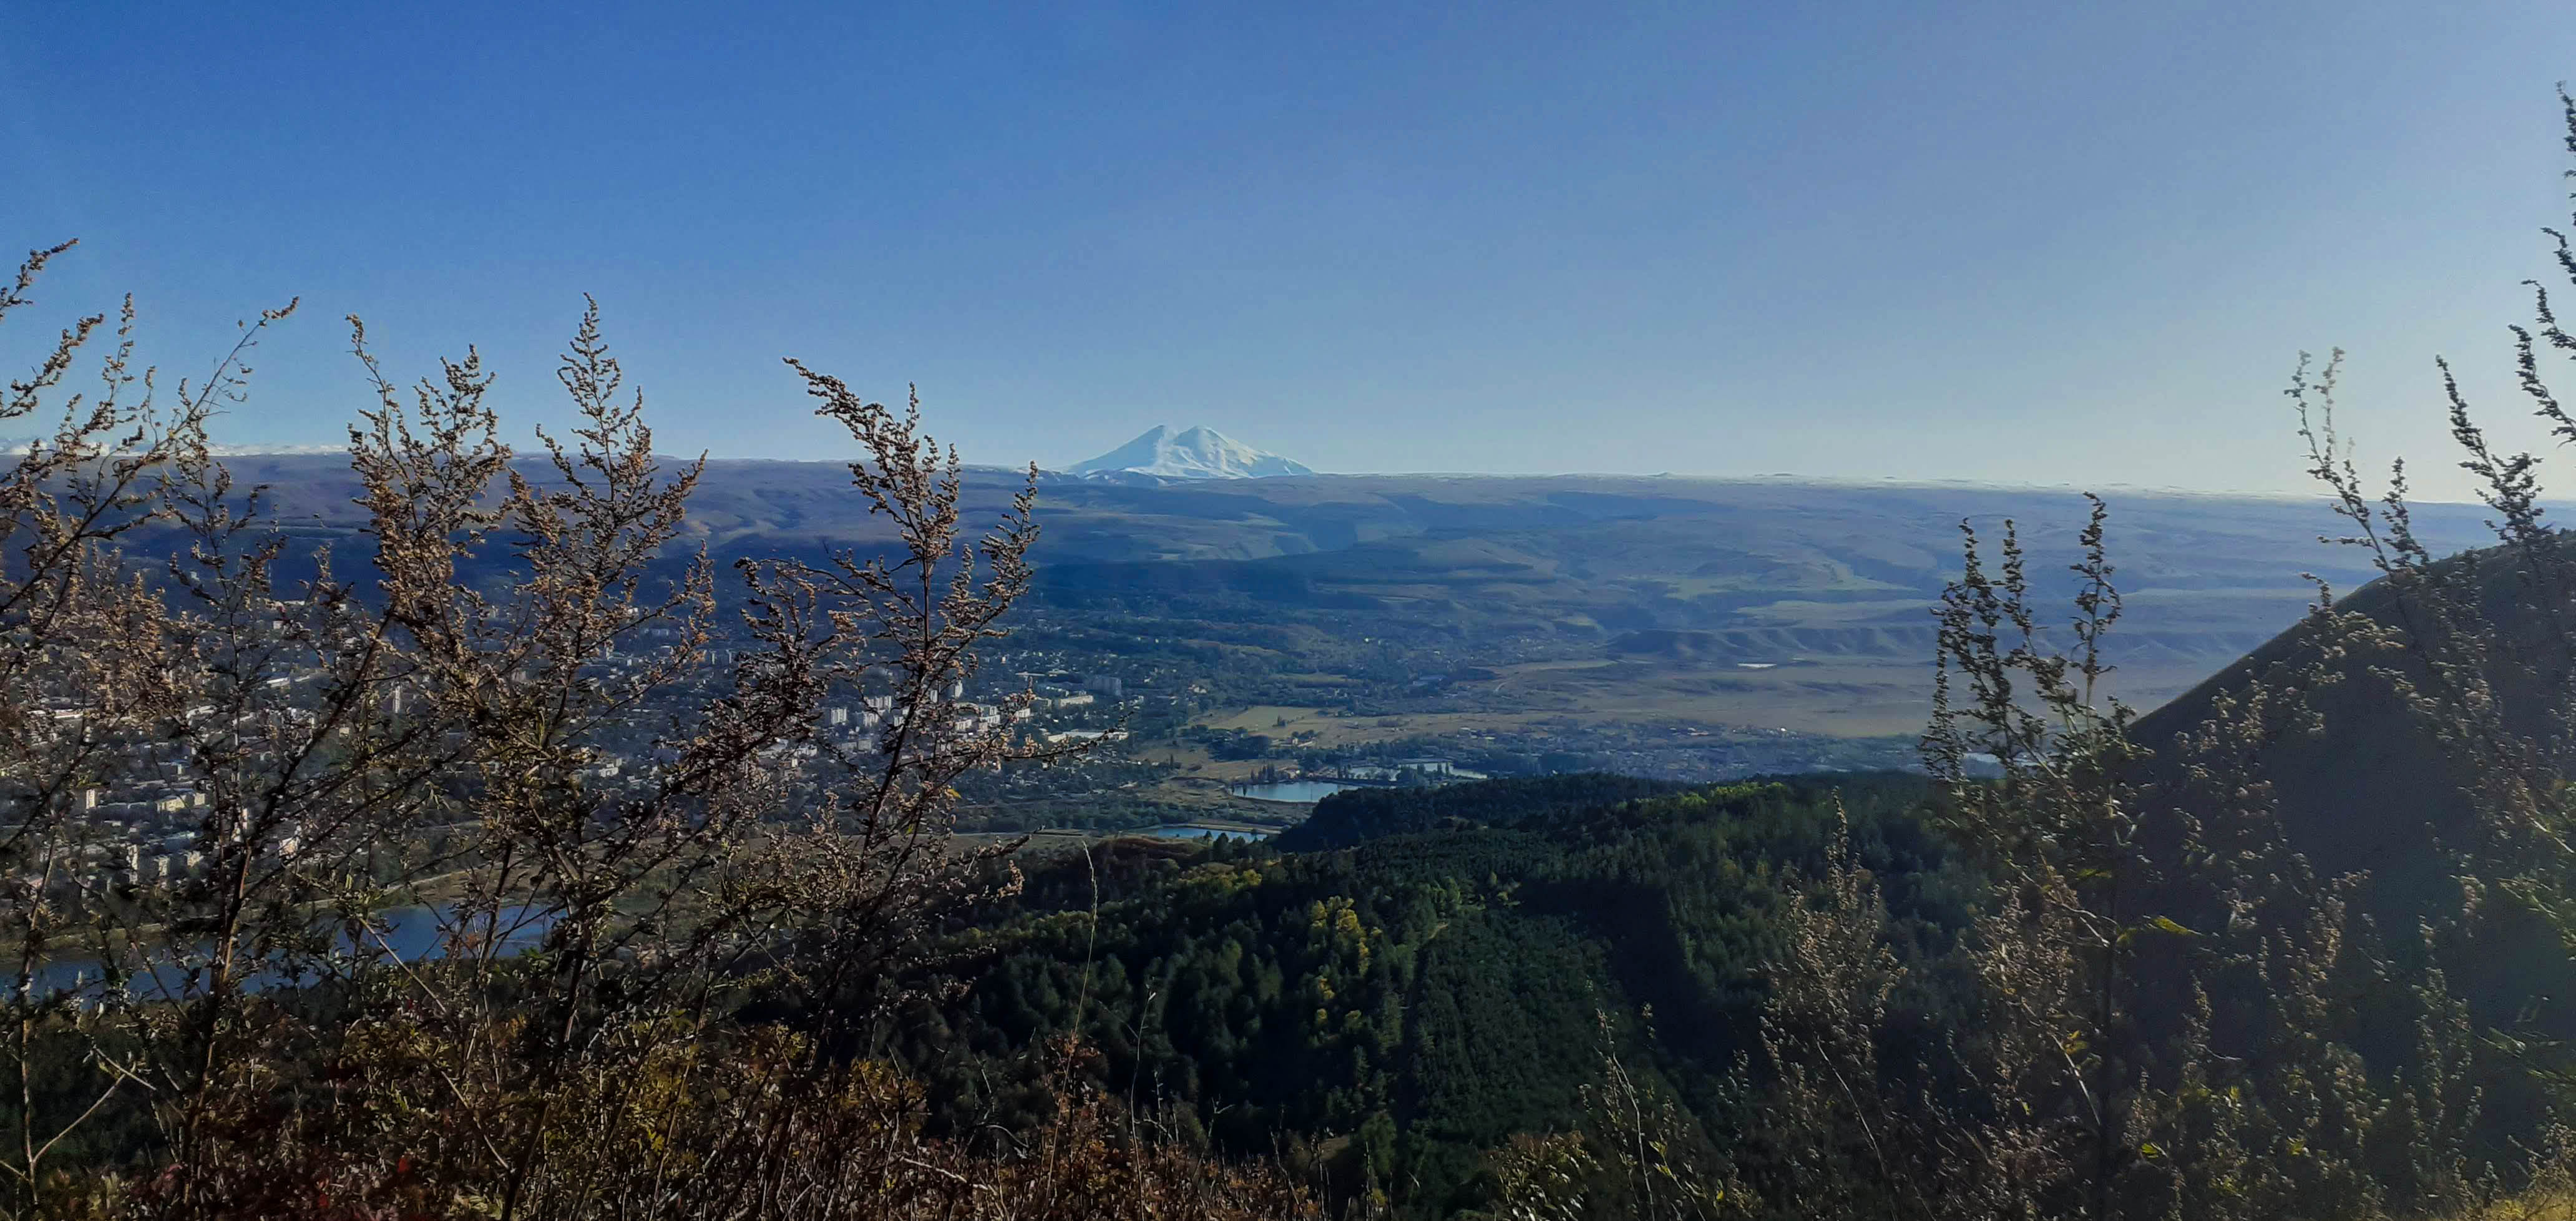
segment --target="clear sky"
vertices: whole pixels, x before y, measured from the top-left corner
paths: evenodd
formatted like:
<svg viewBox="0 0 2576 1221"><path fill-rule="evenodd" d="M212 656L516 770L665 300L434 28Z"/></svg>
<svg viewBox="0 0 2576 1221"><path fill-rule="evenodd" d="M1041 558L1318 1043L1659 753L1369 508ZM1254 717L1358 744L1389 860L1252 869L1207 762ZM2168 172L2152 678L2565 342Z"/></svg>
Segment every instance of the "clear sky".
<svg viewBox="0 0 2576 1221"><path fill-rule="evenodd" d="M665 448L726 456L839 457L850 445L808 414L777 358L794 353L882 398L918 381L937 429L977 461L1070 464L1158 423L1207 425L1330 471L1790 473L2288 490L2300 476L2279 390L2299 348L2352 348L2350 420L2369 457L2445 458L2430 356L2446 352L2517 441L2502 326L2528 313L2518 281L2548 269L2540 225L2567 221L2554 81L2576 75L2576 13L2562 0L2496 3L1170 5L776 4L0 5L0 241L84 240L42 296L54 316L139 294L156 360L194 370L248 313L300 293L307 308L265 349L258 396L226 426L235 443L330 443L363 394L339 317L359 312L400 372L479 343L520 424L560 418L549 367L590 291L652 402ZM0 356L23 367L40 329L10 326Z"/></svg>

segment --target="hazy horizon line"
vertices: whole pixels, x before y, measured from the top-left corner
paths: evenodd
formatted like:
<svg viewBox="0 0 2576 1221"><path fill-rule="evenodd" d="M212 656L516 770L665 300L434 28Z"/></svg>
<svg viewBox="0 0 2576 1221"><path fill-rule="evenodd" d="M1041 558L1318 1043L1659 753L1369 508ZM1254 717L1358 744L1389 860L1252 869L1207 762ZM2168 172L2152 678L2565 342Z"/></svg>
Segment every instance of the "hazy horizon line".
<svg viewBox="0 0 2576 1221"><path fill-rule="evenodd" d="M2081 494L2087 491L2230 500L2285 501L2326 498L2322 492L2202 487L2111 482L2050 482L1885 475L1834 475L1785 472L1738 474L1580 470L1554 472L1450 470L1318 471L1303 475L1190 478L1124 471L1082 476L1040 462L1039 472L1086 482L1111 482L1114 476L1180 486L1247 483L1292 483L1304 480L1431 479L1522 480L1573 480L1578 479L1720 483L1773 483L1809 486L1992 490ZM309 458L346 455L347 445L230 445L210 447L214 456L230 458L279 457ZM797 465L847 465L849 458L660 452L655 456L673 461ZM969 461L962 464L967 470L1016 474L1027 470L1022 464ZM2416 497L2411 504L2479 506L2476 500ZM2543 499L2543 505L2576 509L2576 500ZM543 454L520 451L513 460L543 461ZM23 442L7 452L23 452Z"/></svg>

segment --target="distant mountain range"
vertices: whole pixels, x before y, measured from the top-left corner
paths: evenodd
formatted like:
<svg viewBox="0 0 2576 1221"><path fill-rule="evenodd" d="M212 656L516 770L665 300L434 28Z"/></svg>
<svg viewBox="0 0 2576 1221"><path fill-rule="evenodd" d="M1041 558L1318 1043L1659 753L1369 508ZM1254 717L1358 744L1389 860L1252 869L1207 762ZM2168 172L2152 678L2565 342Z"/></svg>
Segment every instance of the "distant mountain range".
<svg viewBox="0 0 2576 1221"><path fill-rule="evenodd" d="M330 444L212 444L207 447L208 454L217 457L258 457L284 455L347 455L348 447L345 442ZM38 443L52 445L54 437L47 435L40 437L0 437L0 454L26 454Z"/></svg>
<svg viewBox="0 0 2576 1221"><path fill-rule="evenodd" d="M1088 477L1110 477L1130 475L1180 479L1231 479L1313 475L1315 471L1295 461L1250 446L1202 426L1176 432L1160 424L1110 452L1068 468L1066 473Z"/></svg>
<svg viewBox="0 0 2576 1221"><path fill-rule="evenodd" d="M1053 613L1287 625L1324 639L1359 634L1445 641L1440 647L1586 649L1607 668L1566 678L1634 694L1662 681L1671 706L1711 721L1919 732L1935 640L1929 610L1958 571L1959 523L1966 518L1991 537L2004 517L2018 520L2042 601L2060 605L2073 593L2057 558L2072 555L2088 506L2072 491L1599 476L1342 475L1298 478L1161 477L1124 471L1091 476L1049 471L1040 478L1037 599ZM2189 688L2298 621L2316 595L2302 571L2354 590L2378 575L2354 549L2319 545L2341 522L2316 501L2134 493L2113 497L2110 536L2128 612L2113 640L2123 696L2149 708ZM690 502L673 572L702 545L716 561L786 555L823 565L844 547L873 552L894 540L838 461L711 460ZM281 580L308 573L312 548L329 543L346 573L371 553L358 483L344 454L275 454L226 459L238 486L266 486L266 505L292 540ZM2439 553L2489 540L2482 505L2418 505L2415 527ZM962 511L980 526L1007 511L1025 473L975 467L965 472ZM129 555L182 554L189 540L157 522L124 538ZM1792 696L1827 710L1806 721L1772 716ZM561 486L553 469L538 459L515 467L539 487ZM497 547L459 579L489 579L508 558ZM1534 699L1551 671L1516 679L1512 697Z"/></svg>

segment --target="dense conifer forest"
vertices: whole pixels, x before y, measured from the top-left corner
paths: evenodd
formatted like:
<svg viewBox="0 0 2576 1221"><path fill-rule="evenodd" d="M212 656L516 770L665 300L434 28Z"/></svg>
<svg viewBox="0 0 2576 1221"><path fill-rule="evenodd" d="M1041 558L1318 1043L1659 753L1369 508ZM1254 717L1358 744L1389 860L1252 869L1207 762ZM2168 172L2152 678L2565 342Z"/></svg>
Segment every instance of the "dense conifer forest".
<svg viewBox="0 0 2576 1221"><path fill-rule="evenodd" d="M1336 795L1317 811L1351 846L1305 853L1229 844L1177 852L1149 841L1115 841L1090 861L1055 861L1031 872L1024 894L981 915L959 939L964 999L905 1025L905 1051L953 1102L955 1124L1025 1120L1003 1082L1020 1051L1055 1032L1078 1029L1098 1052L1105 1086L1143 1101L1237 1156L1266 1155L1285 1137L1292 1164L1342 1183L1379 1182L1406 1211L1437 1215L1498 1204L1483 1152L1573 1116L1606 1051L1625 1049L1652 1078L1709 1114L1725 1105L1730 1074L1756 1044L1764 964L1781 953L1778 907L1805 900L1796 877L1821 875L1846 814L1855 856L1888 882L1901 936L1937 956L1967 917L1965 885L1918 814L1933 791L1920 776L1793 779L1678 792L1610 777L1568 777ZM1918 995L1927 1021L1942 1007Z"/></svg>

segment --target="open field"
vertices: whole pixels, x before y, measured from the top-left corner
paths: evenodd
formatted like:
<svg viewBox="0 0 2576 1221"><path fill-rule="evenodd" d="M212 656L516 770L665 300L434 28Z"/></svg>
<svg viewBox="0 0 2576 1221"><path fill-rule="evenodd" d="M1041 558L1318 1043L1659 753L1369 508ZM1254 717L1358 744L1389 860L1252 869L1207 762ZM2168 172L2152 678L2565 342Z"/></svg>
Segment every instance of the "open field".
<svg viewBox="0 0 2576 1221"><path fill-rule="evenodd" d="M1398 740L1420 735L1438 735L1518 727L1559 716L1559 712L1534 708L1520 711L1461 710L1362 715L1345 714L1333 709L1260 705L1238 710L1211 712L1193 723L1208 728L1257 734L1285 742L1295 735L1312 734L1306 743L1329 750ZM1263 761L1216 761L1198 748L1185 743L1177 748L1181 762L1202 764L1191 774L1230 779L1246 778L1264 766ZM1164 759L1174 748L1154 744L1150 757Z"/></svg>
<svg viewBox="0 0 2576 1221"><path fill-rule="evenodd" d="M1308 707L1304 708L1279 705L1256 705L1222 717L1204 718L1199 722L1212 728L1237 730L1268 735L1284 735L1307 729L1320 729L1318 722L1334 719L1328 710Z"/></svg>
<svg viewBox="0 0 2576 1221"><path fill-rule="evenodd" d="M1497 667L1494 681L1461 686L1442 701L1446 708L1381 715L1343 715L1334 710L1266 705L1208 713L1197 724L1282 738L1306 732L1320 748L1352 747L1413 737L1508 731L1566 719L1593 724L1688 724L1786 730L1803 734L1861 738L1920 733L1929 717L1932 670L1927 660L1859 657L1785 662L1758 669L1731 662L1617 658L1543 662ZM2148 658L2126 665L2114 674L2110 693L2143 708L2153 708L2209 675L2204 663ZM1175 752L1202 766L1192 774L1233 779L1250 774L1259 763L1220 763L1187 746L1172 748L1157 744L1150 751L1157 760Z"/></svg>
<svg viewBox="0 0 2576 1221"><path fill-rule="evenodd" d="M1733 662L1606 660L1584 663L1546 663L1500 668L1501 677L1479 695L1482 703L1511 702L1596 720L1702 722L1844 737L1872 737L1920 732L1929 717L1933 671L1928 659L1838 657L1773 663L1762 669ZM2205 662L2149 659L2134 662L2115 672L2109 693L2144 707L2154 707L2211 674Z"/></svg>

